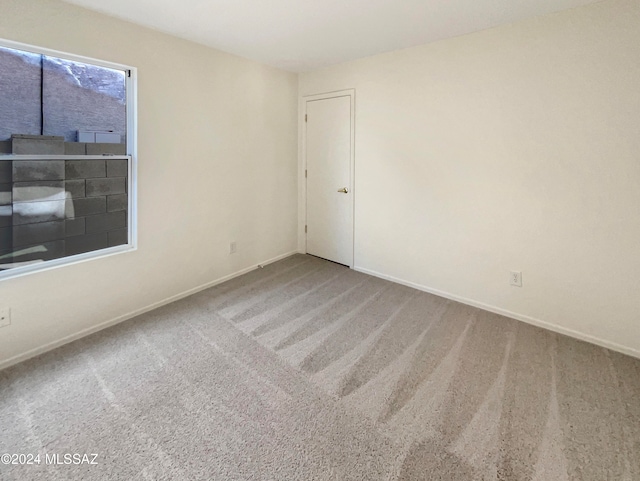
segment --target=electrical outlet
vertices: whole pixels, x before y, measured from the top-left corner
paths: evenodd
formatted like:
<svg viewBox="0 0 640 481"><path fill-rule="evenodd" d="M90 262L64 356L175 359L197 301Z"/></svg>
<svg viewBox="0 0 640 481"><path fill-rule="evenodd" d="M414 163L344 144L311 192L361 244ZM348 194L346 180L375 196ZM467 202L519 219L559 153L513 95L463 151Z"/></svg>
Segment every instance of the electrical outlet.
<svg viewBox="0 0 640 481"><path fill-rule="evenodd" d="M11 313L10 308L3 308L5 309L0 309L0 328L3 327L9 326L11 323Z"/></svg>
<svg viewBox="0 0 640 481"><path fill-rule="evenodd" d="M234 241L230 243L229 249L229 253L232 254L236 253L237 251L237 246L235 241Z"/></svg>
<svg viewBox="0 0 640 481"><path fill-rule="evenodd" d="M522 287L522 272L518 271L511 271L510 274L510 285L520 287Z"/></svg>

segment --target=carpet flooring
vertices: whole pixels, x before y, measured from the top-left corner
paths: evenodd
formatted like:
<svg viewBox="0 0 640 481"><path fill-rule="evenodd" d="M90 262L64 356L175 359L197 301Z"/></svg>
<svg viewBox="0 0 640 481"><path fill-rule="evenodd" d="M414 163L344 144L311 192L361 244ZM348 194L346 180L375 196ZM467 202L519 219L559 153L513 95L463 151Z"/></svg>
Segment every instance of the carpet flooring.
<svg viewBox="0 0 640 481"><path fill-rule="evenodd" d="M295 255L0 372L0 453L40 454L40 465L0 465L1 480L399 480L595 480L640 480L640 360L390 282L371 277L310 256ZM97 465L83 464L65 463L65 454L95 454Z"/></svg>

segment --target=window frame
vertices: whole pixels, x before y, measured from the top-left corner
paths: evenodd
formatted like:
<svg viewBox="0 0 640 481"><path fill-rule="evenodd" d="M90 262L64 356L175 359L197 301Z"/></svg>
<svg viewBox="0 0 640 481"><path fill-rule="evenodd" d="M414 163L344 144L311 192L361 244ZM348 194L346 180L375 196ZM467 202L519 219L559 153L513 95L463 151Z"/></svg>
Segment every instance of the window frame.
<svg viewBox="0 0 640 481"><path fill-rule="evenodd" d="M98 250L45 261L38 263L0 271L0 281L25 275L80 263L138 250L137 214L137 71L135 67L64 52L0 38L0 46L2 47L55 57L66 60L79 62L121 71L125 72L126 143L126 155L102 155L92 156L84 155L80 156L66 155L34 155L0 154L0 160L81 160L104 159L128 159L128 212L127 217L128 243Z"/></svg>

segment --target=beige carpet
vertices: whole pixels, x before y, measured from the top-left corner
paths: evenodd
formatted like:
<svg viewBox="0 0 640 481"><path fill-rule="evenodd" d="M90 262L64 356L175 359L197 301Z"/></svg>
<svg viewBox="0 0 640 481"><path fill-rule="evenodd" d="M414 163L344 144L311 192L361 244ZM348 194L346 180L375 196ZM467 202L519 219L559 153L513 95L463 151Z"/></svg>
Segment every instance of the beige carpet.
<svg viewBox="0 0 640 481"><path fill-rule="evenodd" d="M41 453L41 465L0 465L0 479L93 480L466 480L640 480L640 361L610 351L363 274L308 256L297 255L71 344L0 373L0 453ZM98 454L97 465L47 464L45 455L64 463L64 454Z"/></svg>

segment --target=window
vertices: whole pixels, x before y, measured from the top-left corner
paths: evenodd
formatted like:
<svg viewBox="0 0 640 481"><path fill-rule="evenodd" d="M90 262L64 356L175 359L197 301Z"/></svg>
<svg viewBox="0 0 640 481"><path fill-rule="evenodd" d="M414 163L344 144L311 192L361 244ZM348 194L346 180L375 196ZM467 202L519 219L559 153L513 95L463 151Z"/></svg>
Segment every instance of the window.
<svg viewBox="0 0 640 481"><path fill-rule="evenodd" d="M135 69L0 40L0 278L128 250L135 248Z"/></svg>

